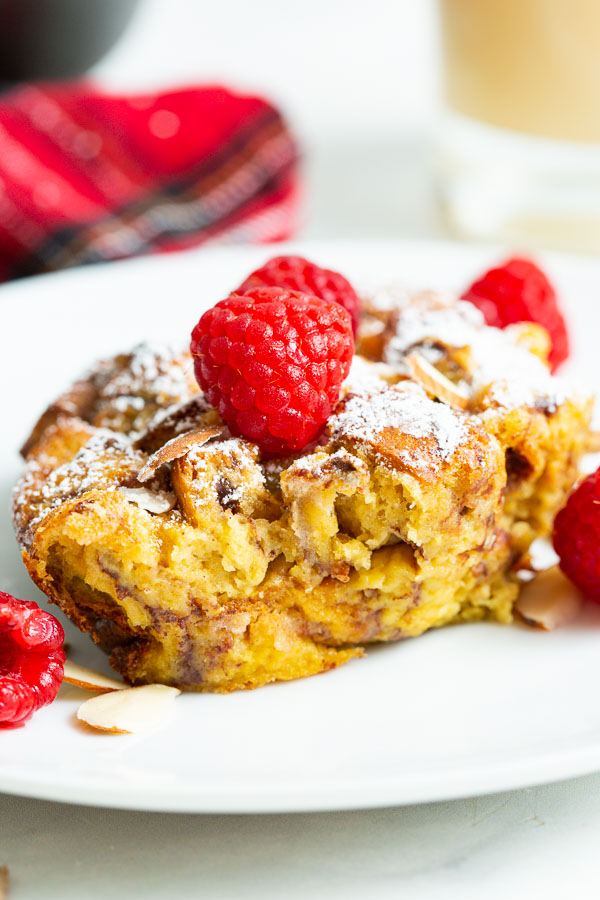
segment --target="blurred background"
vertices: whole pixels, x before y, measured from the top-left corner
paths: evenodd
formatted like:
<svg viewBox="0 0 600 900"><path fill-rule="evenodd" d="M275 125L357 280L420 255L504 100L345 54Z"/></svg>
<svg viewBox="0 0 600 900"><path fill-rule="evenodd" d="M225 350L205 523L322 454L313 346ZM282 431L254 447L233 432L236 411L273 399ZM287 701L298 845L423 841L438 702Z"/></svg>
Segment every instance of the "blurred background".
<svg viewBox="0 0 600 900"><path fill-rule="evenodd" d="M298 236L320 238L452 237L503 241L522 249L548 247L598 254L600 247L600 7L596 0L370 0L306 0L301 4L283 4L275 0L231 1L213 4L181 0L0 0L0 74L6 90L14 80L75 75L89 69L87 77L106 91L119 93L164 90L174 86L219 83L243 92L256 92L273 102L284 115L300 144L302 208Z"/></svg>
<svg viewBox="0 0 600 900"><path fill-rule="evenodd" d="M209 5L193 0L142 0L130 28L121 41L92 71L97 79L114 89L143 89L167 84L219 81L237 88L261 93L278 104L299 139L303 154L304 208L302 235L313 237L380 237L402 235L425 235L439 229L430 170L430 138L435 128L438 92L438 59L437 6L435 0L373 0L367 4L358 0L310 0L292 5L271 0L256 0L251 4L236 0Z"/></svg>

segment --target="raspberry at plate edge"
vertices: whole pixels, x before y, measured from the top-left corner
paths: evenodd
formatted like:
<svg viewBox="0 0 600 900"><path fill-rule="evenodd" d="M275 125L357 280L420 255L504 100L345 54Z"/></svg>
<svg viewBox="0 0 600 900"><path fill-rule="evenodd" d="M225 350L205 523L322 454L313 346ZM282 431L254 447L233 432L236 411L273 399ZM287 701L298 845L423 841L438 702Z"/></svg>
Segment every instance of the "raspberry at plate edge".
<svg viewBox="0 0 600 900"><path fill-rule="evenodd" d="M477 306L483 314L487 324L501 328L518 322L531 321L545 327L550 336L551 342L549 362L553 372L569 355L569 340L564 318L560 310L555 290L543 271L532 261L521 258L512 258L503 264L489 270L469 287L461 297Z"/></svg>
<svg viewBox="0 0 600 900"><path fill-rule="evenodd" d="M65 656L62 646L64 641L63 628L55 617L41 609L32 601L21 601L0 590L0 728L13 728L22 726L38 709L54 700L62 681Z"/></svg>
<svg viewBox="0 0 600 900"><path fill-rule="evenodd" d="M560 566L564 573L581 592L596 603L600 604L600 469L583 480L570 496L564 508L560 510L555 519L553 540L554 548L560 559Z"/></svg>

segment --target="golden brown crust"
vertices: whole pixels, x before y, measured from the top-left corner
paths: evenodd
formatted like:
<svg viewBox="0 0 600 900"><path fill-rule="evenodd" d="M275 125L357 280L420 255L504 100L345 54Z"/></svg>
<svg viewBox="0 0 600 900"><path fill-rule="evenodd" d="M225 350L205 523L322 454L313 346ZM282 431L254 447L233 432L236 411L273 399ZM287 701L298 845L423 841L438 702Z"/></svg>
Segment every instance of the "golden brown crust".
<svg viewBox="0 0 600 900"><path fill-rule="evenodd" d="M59 419L77 418L83 420L87 420L97 394L97 388L91 380L83 380L76 383L67 391L47 408L41 415L21 449L21 454L26 460L32 453L38 444Z"/></svg>
<svg viewBox="0 0 600 900"><path fill-rule="evenodd" d="M193 399L199 390L194 377L191 358L188 352L175 352L166 347L155 348L141 343L128 354L119 354L112 358L98 362L92 371L77 381L42 413L21 449L21 454L27 459L39 441L58 419L78 418L97 428L105 427L134 437L136 432L146 432L158 413Z"/></svg>
<svg viewBox="0 0 600 900"><path fill-rule="evenodd" d="M163 682L192 690L228 691L323 672L361 654L366 642L398 640L449 622L487 617L509 622L518 589L517 572L534 537L545 534L577 475L578 462L589 443L590 401L539 380L525 400L501 383L482 379L475 348L449 340L450 332L418 341L418 353L469 397L468 415L428 395L404 367L407 326L397 308L379 315L378 352L389 364L380 368L362 361L347 385L323 440L294 459L264 460L255 445L227 434L218 415L189 384L186 358L139 350L104 363L50 408L29 439L27 468L15 492L13 513L24 561L35 583L110 655L112 665L131 683ZM538 334L514 335L541 353L544 343ZM138 502L144 490L166 503ZM140 472L151 478L142 486Z"/></svg>

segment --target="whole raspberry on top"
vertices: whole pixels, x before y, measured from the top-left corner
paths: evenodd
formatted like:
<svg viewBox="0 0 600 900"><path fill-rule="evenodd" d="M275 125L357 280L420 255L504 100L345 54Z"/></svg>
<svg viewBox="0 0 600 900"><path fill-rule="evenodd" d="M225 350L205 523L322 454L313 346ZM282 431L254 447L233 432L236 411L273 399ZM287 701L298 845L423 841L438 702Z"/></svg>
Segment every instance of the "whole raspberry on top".
<svg viewBox="0 0 600 900"><path fill-rule="evenodd" d="M487 324L501 328L514 323L525 321L535 322L545 327L551 338L550 364L553 372L569 355L568 335L564 319L560 311L555 291L545 274L531 261L519 258L512 258L502 265L491 269L469 287L461 297L477 306L483 314Z"/></svg>
<svg viewBox="0 0 600 900"><path fill-rule="evenodd" d="M204 313L192 333L191 347L197 379L211 404L217 408L232 432L249 438L270 454L280 455L300 450L317 437L339 397L340 385L348 373L354 349L350 315L343 307L312 296L279 288L263 288L232 295Z"/></svg>
<svg viewBox="0 0 600 900"><path fill-rule="evenodd" d="M353 331L355 335L360 321L361 305L358 295L347 279L336 271L325 269L306 259L299 256L275 256L249 275L235 293L242 293L250 289L269 286L280 287L312 295L325 300L337 302L351 314Z"/></svg>
<svg viewBox="0 0 600 900"><path fill-rule="evenodd" d="M554 548L560 559L560 566L565 574L581 592L595 602L600 604L600 469L583 480L570 496L564 508L560 510L555 519L553 540Z"/></svg>
<svg viewBox="0 0 600 900"><path fill-rule="evenodd" d="M36 710L54 700L63 678L64 652L62 648L64 637L63 628L55 617L41 609L34 602L18 600L5 592L0 592L0 728L18 727L24 724Z"/></svg>

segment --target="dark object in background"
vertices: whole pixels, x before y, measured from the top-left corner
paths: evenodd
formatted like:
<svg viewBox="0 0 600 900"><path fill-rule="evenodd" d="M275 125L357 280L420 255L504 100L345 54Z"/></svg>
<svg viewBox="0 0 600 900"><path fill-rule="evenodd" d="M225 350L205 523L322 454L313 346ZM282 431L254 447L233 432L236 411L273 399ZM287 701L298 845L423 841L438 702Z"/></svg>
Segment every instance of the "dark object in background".
<svg viewBox="0 0 600 900"><path fill-rule="evenodd" d="M0 0L0 80L9 81L67 78L80 74L88 69L108 51L125 29L131 19L139 0Z"/></svg>

